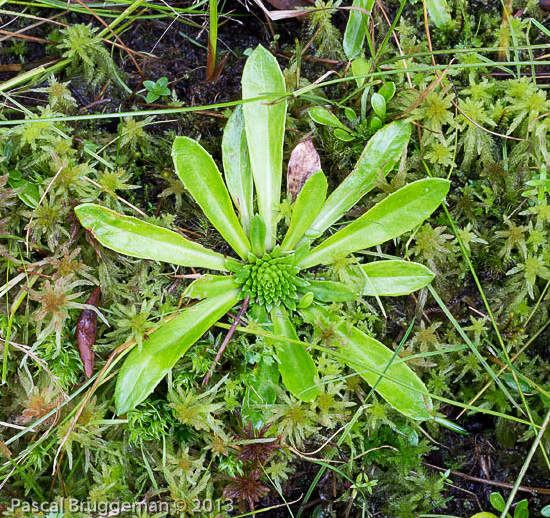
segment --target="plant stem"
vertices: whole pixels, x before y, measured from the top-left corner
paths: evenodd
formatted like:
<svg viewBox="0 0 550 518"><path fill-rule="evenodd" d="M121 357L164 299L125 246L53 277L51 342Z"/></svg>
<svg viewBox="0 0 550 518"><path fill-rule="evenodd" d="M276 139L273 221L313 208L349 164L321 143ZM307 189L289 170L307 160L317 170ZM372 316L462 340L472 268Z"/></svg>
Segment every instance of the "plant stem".
<svg viewBox="0 0 550 518"><path fill-rule="evenodd" d="M233 335L243 315L247 308L249 302L250 296L247 296L244 301L243 305L236 318L231 326L218 351L213 364L204 378L201 385L202 387L206 386L212 374L215 367L219 361L229 341Z"/></svg>

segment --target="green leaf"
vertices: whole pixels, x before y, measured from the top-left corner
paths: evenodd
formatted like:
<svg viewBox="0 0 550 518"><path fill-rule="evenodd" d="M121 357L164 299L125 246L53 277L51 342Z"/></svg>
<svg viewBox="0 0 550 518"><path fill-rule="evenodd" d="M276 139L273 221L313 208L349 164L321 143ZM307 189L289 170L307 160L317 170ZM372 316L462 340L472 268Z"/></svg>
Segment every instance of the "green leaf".
<svg viewBox="0 0 550 518"><path fill-rule="evenodd" d="M184 266L205 268L223 271L227 271L224 256L203 247L170 230L145 222L133 217L121 215L109 209L93 204L81 204L75 208L75 212L81 223L103 245L119 253L135 257L160 261Z"/></svg>
<svg viewBox="0 0 550 518"><path fill-rule="evenodd" d="M345 107L344 112L344 113L346 117L351 123L355 123L357 121L358 117L355 111L352 109L348 107Z"/></svg>
<svg viewBox="0 0 550 518"><path fill-rule="evenodd" d="M431 270L421 264L412 262L397 260L387 260L368 263L360 266L367 278L361 292L362 296L397 296L409 294L426 286L432 281L435 275Z"/></svg>
<svg viewBox="0 0 550 518"><path fill-rule="evenodd" d="M371 104L375 112L380 119L383 120L385 119L386 111L386 100L381 94L377 93L373 93L371 99Z"/></svg>
<svg viewBox="0 0 550 518"><path fill-rule="evenodd" d="M546 505L541 511L541 515L544 517L550 517L550 505Z"/></svg>
<svg viewBox="0 0 550 518"><path fill-rule="evenodd" d="M340 140L346 142L350 142L354 140L355 140L355 136L351 134L348 130L343 130L337 127L334 131L334 136Z"/></svg>
<svg viewBox="0 0 550 518"><path fill-rule="evenodd" d="M275 342L278 351L279 365L279 370L286 388L296 397L305 402L312 402L317 396L318 390L315 384L315 379L317 375L317 371L313 360L308 352L302 345L279 340ZM271 313L274 329L274 334L292 339L293 340L299 340L294 327L283 308L278 307L273 309Z"/></svg>
<svg viewBox="0 0 550 518"><path fill-rule="evenodd" d="M369 61L363 58L358 58L353 60L351 64L351 71L354 76L360 76L368 74L370 69L371 65ZM357 86L360 87L365 83L365 77L357 77L356 80Z"/></svg>
<svg viewBox="0 0 550 518"><path fill-rule="evenodd" d="M244 103L243 108L246 133L254 182L257 194L258 209L267 228L266 241L266 248L269 252L275 245L276 237L277 219L279 211L281 188L284 132L287 104L286 100L271 104L275 99L286 94L283 76L275 57L260 44L248 58L243 71L242 82L242 95L244 100L269 95L273 98L260 101Z"/></svg>
<svg viewBox="0 0 550 518"><path fill-rule="evenodd" d="M36 184L20 178L16 179L12 179L10 172L10 178L8 181L8 185L13 188L17 189L21 189L17 194L20 200L26 205L34 210L38 206L40 199L40 193L37 185Z"/></svg>
<svg viewBox="0 0 550 518"><path fill-rule="evenodd" d="M250 220L253 214L253 179L245 130L242 106L238 105L225 126L222 142L222 154L225 177L228 190L239 213L241 222L246 232L249 233Z"/></svg>
<svg viewBox="0 0 550 518"><path fill-rule="evenodd" d="M343 42L343 46L346 57L351 60L358 56L362 50L367 28L367 15L359 10L351 10L345 30ZM368 0L353 0L352 6L367 9Z"/></svg>
<svg viewBox="0 0 550 518"><path fill-rule="evenodd" d="M199 205L212 224L241 258L246 258L250 249L250 244L236 215L229 195L220 173L210 154L196 141L187 137L175 137L172 149L172 154L177 174L184 185Z"/></svg>
<svg viewBox="0 0 550 518"><path fill-rule="evenodd" d="M314 298L314 293L310 291L305 294L302 297L297 305L297 308L306 308L310 306L313 302Z"/></svg>
<svg viewBox="0 0 550 518"><path fill-rule="evenodd" d="M386 126L374 135L367 144L353 171L346 178L333 192L326 201L321 211L305 235L311 238L319 237L324 231L337 221L374 187L374 181L378 174L385 176L392 170L399 159L409 140L411 132L411 125L400 121L396 121Z"/></svg>
<svg viewBox="0 0 550 518"><path fill-rule="evenodd" d="M398 411L404 415L417 420L426 420L432 418L430 411L432 407L431 399L425 395L428 391L418 376L403 362L396 363L394 357L395 353L383 344L354 327L349 326L347 322L340 320L339 317L319 306L314 306L299 311L308 323L317 326L329 326L334 334L334 340L324 345L338 347L336 357L341 361L359 373L376 392ZM386 375L380 379L384 371Z"/></svg>
<svg viewBox="0 0 550 518"><path fill-rule="evenodd" d="M498 493L494 492L490 494L489 499L491 503L491 504L497 511L502 512L504 509L506 504L505 503L504 499L500 493Z"/></svg>
<svg viewBox="0 0 550 518"><path fill-rule="evenodd" d="M253 254L257 257L262 257L265 253L265 247L266 227L264 222L260 215L256 214L251 220L250 231L250 237L252 250Z"/></svg>
<svg viewBox="0 0 550 518"><path fill-rule="evenodd" d="M239 300L239 290L231 290L221 295L202 301L191 307L185 309L176 317L153 332L143 344L141 350L136 347L129 354L122 367L118 376L115 392L115 400L116 410L119 415L124 414L133 409L147 397L191 346Z"/></svg>
<svg viewBox="0 0 550 518"><path fill-rule="evenodd" d="M307 268L320 264L331 263L337 258L377 245L394 238L414 228L431 215L444 199L450 187L450 181L438 178L420 180L407 185L391 194L368 211L362 216L331 236L309 253L298 265L302 268Z"/></svg>
<svg viewBox="0 0 550 518"><path fill-rule="evenodd" d="M434 22L438 29L442 29L447 27L451 24L452 20L451 19L449 7L446 0L426 0L426 5L430 19Z"/></svg>
<svg viewBox="0 0 550 518"><path fill-rule="evenodd" d="M309 280L310 285L306 288L313 293L315 299L322 302L344 302L352 300L356 297L356 293L346 285L339 282L331 281Z"/></svg>
<svg viewBox="0 0 550 518"><path fill-rule="evenodd" d="M377 132L381 129L383 124L381 119L380 118L376 116L371 119L370 124L370 130L373 134Z"/></svg>
<svg viewBox="0 0 550 518"><path fill-rule="evenodd" d="M464 435L469 435L469 432L454 422L445 418L437 416L435 418L434 416L434 421L440 425L459 434Z"/></svg>
<svg viewBox="0 0 550 518"><path fill-rule="evenodd" d="M396 87L394 82L388 81L390 82L386 82L379 90L378 93L383 96L386 102L387 103L391 101L391 100L394 96L396 91Z"/></svg>
<svg viewBox="0 0 550 518"><path fill-rule="evenodd" d="M514 510L514 518L529 518L528 504L528 500L524 499L517 503Z"/></svg>
<svg viewBox="0 0 550 518"><path fill-rule="evenodd" d="M184 293L184 296L189 298L202 299L214 297L236 289L240 289L240 287L235 281L234 276L227 276L206 275L192 282Z"/></svg>
<svg viewBox="0 0 550 518"><path fill-rule="evenodd" d="M149 103L151 103L159 99L160 95L154 90L149 90L146 97L146 102Z"/></svg>
<svg viewBox="0 0 550 518"><path fill-rule="evenodd" d="M348 128L343 124L342 124L336 116L325 108L319 106L315 106L308 110L308 114L313 121L319 124L330 127L339 128L345 131L348 131Z"/></svg>
<svg viewBox="0 0 550 518"><path fill-rule="evenodd" d="M310 176L306 181L297 198L293 208L291 220L289 227L281 247L283 251L293 250L313 221L319 213L326 199L327 187L327 181L326 177L322 171L317 171Z"/></svg>
<svg viewBox="0 0 550 518"><path fill-rule="evenodd" d="M498 517L492 513L488 512L479 512L481 513L477 513L470 518L500 518Z"/></svg>
<svg viewBox="0 0 550 518"><path fill-rule="evenodd" d="M255 369L251 377L251 381L247 384L242 411L244 421L252 420L253 424L256 428L262 428L265 424L265 411L276 401L276 393L274 387L279 384L279 372L277 363L272 356L262 356Z"/></svg>

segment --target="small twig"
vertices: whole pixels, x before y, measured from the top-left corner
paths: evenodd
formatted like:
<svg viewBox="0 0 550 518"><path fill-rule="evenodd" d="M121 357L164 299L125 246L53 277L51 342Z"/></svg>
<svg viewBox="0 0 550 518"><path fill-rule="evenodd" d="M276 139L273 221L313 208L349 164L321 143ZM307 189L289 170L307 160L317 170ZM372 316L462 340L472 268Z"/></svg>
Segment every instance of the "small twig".
<svg viewBox="0 0 550 518"><path fill-rule="evenodd" d="M206 386L212 374L214 369L221 357L229 341L233 335L243 315L247 308L249 302L250 296L247 296L244 301L242 307L222 343L219 349L213 364L207 374L204 378L201 385L202 387Z"/></svg>
<svg viewBox="0 0 550 518"><path fill-rule="evenodd" d="M459 472L451 471L450 474L451 475L482 484L491 485L496 487L500 487L509 490L513 488L513 484L502 482L494 481L472 476ZM529 492L534 494L538 493L541 494L550 495L550 488L539 488L524 486L518 486L517 489L518 491ZM444 472L448 471L444 468L424 462L422 464L433 469Z"/></svg>

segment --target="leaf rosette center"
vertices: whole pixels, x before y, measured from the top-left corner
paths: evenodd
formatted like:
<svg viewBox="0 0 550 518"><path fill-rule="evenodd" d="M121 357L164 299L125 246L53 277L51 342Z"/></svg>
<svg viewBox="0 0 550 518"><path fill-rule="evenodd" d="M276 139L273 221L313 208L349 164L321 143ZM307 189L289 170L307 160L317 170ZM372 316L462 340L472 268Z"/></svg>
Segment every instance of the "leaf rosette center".
<svg viewBox="0 0 550 518"><path fill-rule="evenodd" d="M235 273L235 280L241 286L244 297L249 296L252 303L263 305L269 310L278 305L283 305L290 309L295 309L302 289L309 285L308 281L298 276L300 269L296 264L296 254L282 255L280 247L276 246L270 253L266 253L259 257L251 253L248 256L248 262L244 264L232 265L232 269Z"/></svg>

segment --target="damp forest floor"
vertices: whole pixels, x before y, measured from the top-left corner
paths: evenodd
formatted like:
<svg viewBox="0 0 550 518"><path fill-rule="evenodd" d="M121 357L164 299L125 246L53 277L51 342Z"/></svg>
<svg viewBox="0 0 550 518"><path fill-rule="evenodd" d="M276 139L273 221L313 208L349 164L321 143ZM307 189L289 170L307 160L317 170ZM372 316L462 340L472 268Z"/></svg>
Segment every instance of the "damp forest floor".
<svg viewBox="0 0 550 518"><path fill-rule="evenodd" d="M343 44L352 2L304 0L305 16L270 19L264 11L292 10L295 2L218 2L216 71L207 77L210 3L182 1L0 0L0 512L9 517L60 516L347 517L472 517L484 511L499 516L506 501L514 518L550 516L550 373L550 180L546 177L550 159L550 15L534 0L427 2L375 1L365 20L368 37L350 62ZM399 414L354 373L325 353L314 352L322 389L313 404L298 401L281 385L275 388L275 401L260 410L263 429L250 429L242 405L258 363L272 350L266 340L237 330L205 389L200 386L235 315L226 315L193 346L143 404L122 417L115 414L116 348L125 343L142 345L155 323L186 306L184 291L199 271L123 256L103 247L80 226L73 207L87 200L165 226L223 254L231 251L175 177L170 151L174 137L184 135L199 141L222 169L221 143L225 124L241 97L241 75L248 55L260 43L278 59L289 93L283 164L299 141L312 140L332 190L348 175L380 123L404 119L413 125L412 137L400 162L345 218L355 218L406 183L428 177L448 178L452 186L444 206L413 232L357 256L386 254L420 262L437 274L429 287L402 297L367 297L347 303L341 318L395 350L422 379L445 423L414 421ZM88 381L76 342L78 320L95 287L100 286L92 379ZM339 122L321 124L308 114L314 105L329 109ZM381 119L373 101L383 88L395 89ZM325 337L319 329L298 328L299 339L321 345ZM331 279L346 282L351 259L330 266ZM101 380L97 373L114 359L114 368ZM438 22L433 10L442 10L448 22ZM260 456L251 471L246 455ZM89 507L68 508L70 500Z"/></svg>

